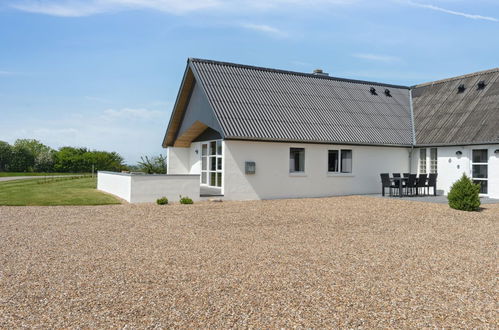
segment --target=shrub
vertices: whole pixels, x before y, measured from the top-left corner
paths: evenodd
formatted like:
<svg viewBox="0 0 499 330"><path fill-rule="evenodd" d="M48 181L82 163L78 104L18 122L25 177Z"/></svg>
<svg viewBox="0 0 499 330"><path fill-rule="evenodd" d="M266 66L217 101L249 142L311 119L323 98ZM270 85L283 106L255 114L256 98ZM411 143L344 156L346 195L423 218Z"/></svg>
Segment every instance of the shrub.
<svg viewBox="0 0 499 330"><path fill-rule="evenodd" d="M464 173L461 178L453 184L448 195L449 206L454 209L468 211L477 211L480 206L480 201L479 197L480 185L478 184L474 184Z"/></svg>
<svg viewBox="0 0 499 330"><path fill-rule="evenodd" d="M190 198L186 196L184 197L180 196L180 203L183 204L193 204L193 200Z"/></svg>
<svg viewBox="0 0 499 330"><path fill-rule="evenodd" d="M168 204L168 199L166 197L162 197L162 198L157 199L156 203L159 205L164 205Z"/></svg>

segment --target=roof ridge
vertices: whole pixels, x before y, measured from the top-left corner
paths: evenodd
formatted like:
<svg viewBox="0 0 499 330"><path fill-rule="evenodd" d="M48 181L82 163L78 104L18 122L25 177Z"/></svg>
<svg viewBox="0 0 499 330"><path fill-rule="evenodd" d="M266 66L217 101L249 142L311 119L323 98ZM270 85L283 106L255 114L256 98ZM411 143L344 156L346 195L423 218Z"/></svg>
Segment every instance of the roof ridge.
<svg viewBox="0 0 499 330"><path fill-rule="evenodd" d="M448 78L446 78L434 81L428 82L423 83L412 86L412 88L427 86L432 85L440 84L452 81L468 78L481 75L497 72L499 72L499 67L494 68L475 72L462 75Z"/></svg>
<svg viewBox="0 0 499 330"><path fill-rule="evenodd" d="M374 85L386 87L406 89L410 89L412 87L408 86L400 85L384 83L369 81L353 79L337 77L327 75L319 75L311 73L307 73L295 71L278 69L256 66L220 61L204 59L196 58L188 58L188 62L200 62L212 64L229 66L249 69L263 71L294 75L302 76L319 79L334 80L344 82L356 83L368 85Z"/></svg>

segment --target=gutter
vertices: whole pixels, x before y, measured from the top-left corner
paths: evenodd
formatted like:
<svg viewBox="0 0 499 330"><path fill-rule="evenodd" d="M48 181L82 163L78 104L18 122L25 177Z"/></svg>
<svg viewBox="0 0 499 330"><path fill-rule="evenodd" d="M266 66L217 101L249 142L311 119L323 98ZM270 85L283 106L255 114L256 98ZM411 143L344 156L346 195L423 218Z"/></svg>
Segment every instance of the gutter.
<svg viewBox="0 0 499 330"><path fill-rule="evenodd" d="M412 138L412 143L411 148L409 154L409 173L412 173L412 166L413 154L414 148L416 144L415 128L414 115L413 106L412 89L409 89L409 96L410 114L411 118Z"/></svg>

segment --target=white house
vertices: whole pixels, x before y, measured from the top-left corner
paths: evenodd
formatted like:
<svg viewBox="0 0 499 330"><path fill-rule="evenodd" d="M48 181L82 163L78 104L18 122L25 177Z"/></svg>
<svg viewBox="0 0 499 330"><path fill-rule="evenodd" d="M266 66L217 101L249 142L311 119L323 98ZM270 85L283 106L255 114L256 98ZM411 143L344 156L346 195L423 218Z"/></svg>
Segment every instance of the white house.
<svg viewBox="0 0 499 330"><path fill-rule="evenodd" d="M380 191L380 172L438 173L438 189L447 194L451 184L465 173L481 184L482 194L499 198L499 68L410 87L330 77L320 71L313 74L300 73L198 59L189 59L178 96L163 143L168 152L168 174L200 174L200 183L203 190L235 200L322 196L376 193Z"/></svg>
<svg viewBox="0 0 499 330"><path fill-rule="evenodd" d="M167 148L168 175L189 175L192 183L192 175L197 175L201 196L221 196L228 200L266 199L294 197L309 197L381 193L380 173L438 173L438 189L440 193L447 193L452 183L465 173L481 184L481 194L499 199L499 68L411 87L331 77L319 70L309 74L199 59L189 59L162 146Z"/></svg>

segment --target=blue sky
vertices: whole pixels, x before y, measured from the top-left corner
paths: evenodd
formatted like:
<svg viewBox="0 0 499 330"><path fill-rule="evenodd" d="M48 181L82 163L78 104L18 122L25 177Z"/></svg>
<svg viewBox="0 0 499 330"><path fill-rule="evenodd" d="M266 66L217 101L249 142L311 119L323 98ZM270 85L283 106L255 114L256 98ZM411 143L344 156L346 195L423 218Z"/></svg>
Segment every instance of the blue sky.
<svg viewBox="0 0 499 330"><path fill-rule="evenodd" d="M499 2L495 0L474 1L454 0L370 0L53 0L1 0L0 6L0 140L11 142L18 138L36 138L55 148L69 145L116 151L123 155L128 163L134 163L142 156L164 153L161 144L188 56L305 72L320 68L334 76L409 85L497 67L499 51Z"/></svg>

